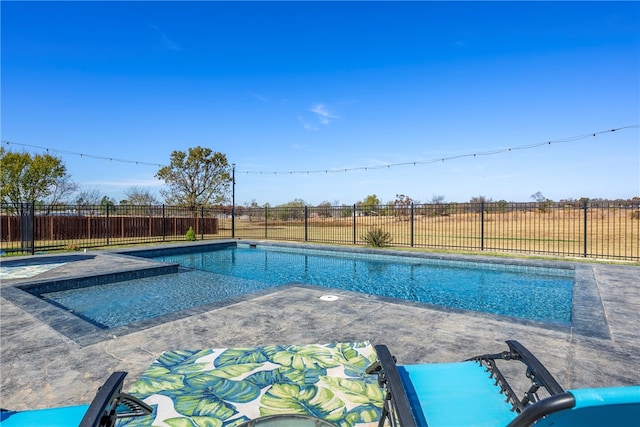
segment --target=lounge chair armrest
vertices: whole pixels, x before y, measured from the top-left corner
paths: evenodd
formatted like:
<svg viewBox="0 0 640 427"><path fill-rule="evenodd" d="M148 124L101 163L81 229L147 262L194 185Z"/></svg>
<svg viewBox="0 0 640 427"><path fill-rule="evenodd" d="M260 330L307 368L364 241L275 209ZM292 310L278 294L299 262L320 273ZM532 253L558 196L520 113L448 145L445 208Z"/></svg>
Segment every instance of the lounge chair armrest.
<svg viewBox="0 0 640 427"><path fill-rule="evenodd" d="M557 394L551 396L525 408L507 427L528 427L535 423L538 420L549 414L566 409L571 408L575 406L575 398L571 393L566 392Z"/></svg>
<svg viewBox="0 0 640 427"><path fill-rule="evenodd" d="M379 426L384 425L385 418L389 418L391 426L414 427L418 424L415 419L399 372L396 365L396 361L385 345L375 345L375 349L378 357L378 362L371 367L368 372L378 372L378 382L385 392L384 405L382 414L380 420Z"/></svg>
<svg viewBox="0 0 640 427"><path fill-rule="evenodd" d="M80 427L110 427L114 425L117 417L138 416L150 414L153 411L151 407L137 398L121 392L124 379L128 373L120 371L113 373L99 390L86 412L80 424ZM125 405L128 411L117 411L120 405Z"/></svg>
<svg viewBox="0 0 640 427"><path fill-rule="evenodd" d="M550 395L561 394L565 392L553 376L539 360L521 344L518 341L512 340L505 341L510 349L513 357L523 362L527 366L528 370L527 375L535 382L542 386L544 386Z"/></svg>

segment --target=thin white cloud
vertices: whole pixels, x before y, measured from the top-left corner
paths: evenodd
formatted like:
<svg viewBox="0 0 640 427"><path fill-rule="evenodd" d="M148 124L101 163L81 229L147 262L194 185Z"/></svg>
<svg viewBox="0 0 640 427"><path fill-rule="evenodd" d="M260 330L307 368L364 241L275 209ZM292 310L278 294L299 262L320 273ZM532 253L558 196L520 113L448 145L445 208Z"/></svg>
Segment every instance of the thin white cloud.
<svg viewBox="0 0 640 427"><path fill-rule="evenodd" d="M315 114L319 122L324 125L328 125L332 120L339 118L338 116L331 112L329 108L325 104L321 103L317 103L312 106L310 110L312 112Z"/></svg>
<svg viewBox="0 0 640 427"><path fill-rule="evenodd" d="M171 50L177 51L181 51L182 47L171 39L161 30L156 26L152 24L149 24L149 27L156 31L160 37L162 44L167 48Z"/></svg>
<svg viewBox="0 0 640 427"><path fill-rule="evenodd" d="M263 103L267 103L270 101L269 98L257 93L250 93L250 95L258 100Z"/></svg>
<svg viewBox="0 0 640 427"><path fill-rule="evenodd" d="M311 123L310 123L303 118L302 117L298 117L299 122L301 123L305 130L312 131L317 131L320 129L319 128Z"/></svg>

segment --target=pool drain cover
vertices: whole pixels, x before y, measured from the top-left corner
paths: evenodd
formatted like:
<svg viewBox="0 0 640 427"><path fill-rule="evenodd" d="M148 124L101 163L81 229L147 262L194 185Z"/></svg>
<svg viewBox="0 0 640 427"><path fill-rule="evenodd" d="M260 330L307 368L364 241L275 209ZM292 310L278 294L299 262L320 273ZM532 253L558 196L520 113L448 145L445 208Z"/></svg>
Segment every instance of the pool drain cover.
<svg viewBox="0 0 640 427"><path fill-rule="evenodd" d="M339 299L337 296L333 295L324 295L320 297L321 300L326 301L335 301Z"/></svg>

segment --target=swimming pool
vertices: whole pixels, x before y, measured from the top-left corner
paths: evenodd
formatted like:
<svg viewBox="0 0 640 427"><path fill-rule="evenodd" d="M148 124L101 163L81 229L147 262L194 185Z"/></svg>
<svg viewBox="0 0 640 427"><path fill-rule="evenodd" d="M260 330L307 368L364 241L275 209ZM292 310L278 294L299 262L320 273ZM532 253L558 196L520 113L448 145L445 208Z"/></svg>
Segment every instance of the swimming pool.
<svg viewBox="0 0 640 427"><path fill-rule="evenodd" d="M436 259L422 256L380 255L355 251L322 250L272 245L249 245L239 244L214 250L210 249L196 252L146 256L160 261L178 263L185 267L178 273L69 290L41 293L41 297L103 328L112 328L215 302L249 294L276 286L293 283L307 284L417 302L456 309L476 311L537 321L566 325L571 324L573 270L520 265Z"/></svg>

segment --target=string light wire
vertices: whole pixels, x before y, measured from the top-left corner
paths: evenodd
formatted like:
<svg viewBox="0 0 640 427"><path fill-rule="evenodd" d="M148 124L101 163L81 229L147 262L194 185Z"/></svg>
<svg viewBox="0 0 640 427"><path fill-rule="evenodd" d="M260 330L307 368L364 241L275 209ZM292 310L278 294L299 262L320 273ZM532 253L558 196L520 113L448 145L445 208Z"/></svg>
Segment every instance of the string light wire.
<svg viewBox="0 0 640 427"><path fill-rule="evenodd" d="M594 138L598 135L615 132L621 130L640 127L639 125L632 125L611 129L560 139L505 148L492 150L431 159L369 166L363 166L347 168L287 171L240 171L237 173L250 174L260 174L281 175L329 173L341 173L353 171L382 169L394 167L422 165L430 164L468 157L487 156L500 154L506 152L531 149L543 146L573 142L589 138Z"/></svg>
<svg viewBox="0 0 640 427"><path fill-rule="evenodd" d="M64 150L52 148L29 144L19 143L8 141L3 140L2 144L7 146L14 145L24 147L34 148L46 151L48 153L50 152L58 154L76 155L82 158L89 158L101 160L107 160L113 162L126 163L131 164L151 166L158 167L162 167L161 164L152 163L141 161L122 159L113 157L105 156L101 156Z"/></svg>
<svg viewBox="0 0 640 427"><path fill-rule="evenodd" d="M622 127L584 134L566 138L504 148L437 158L426 160L420 160L369 166L362 166L346 168L307 170L273 171L238 171L237 173L249 174L282 175L330 173L342 173L354 171L369 170L374 170L395 167L423 165L469 157L488 156L519 150L526 150L556 144L568 143L595 137L599 135L616 132L627 129L640 127L639 125L631 125ZM82 158L89 158L114 162L157 167L162 167L163 165L155 163L133 160L122 159L114 157L102 156L50 148L46 147L3 140L2 144L7 146L14 145L24 147L35 148L49 152L71 155L76 155Z"/></svg>

